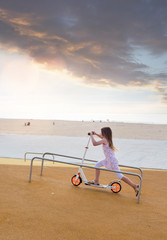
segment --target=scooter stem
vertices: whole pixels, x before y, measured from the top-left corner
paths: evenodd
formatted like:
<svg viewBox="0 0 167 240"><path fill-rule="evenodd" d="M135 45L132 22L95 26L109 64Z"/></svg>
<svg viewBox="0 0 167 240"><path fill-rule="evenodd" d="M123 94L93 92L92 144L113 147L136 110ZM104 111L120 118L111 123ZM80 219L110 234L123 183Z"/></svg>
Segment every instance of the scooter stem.
<svg viewBox="0 0 167 240"><path fill-rule="evenodd" d="M85 159L86 153L87 152L90 141L90 137L89 137L87 145L85 148L85 150L82 160L82 164L83 164Z"/></svg>

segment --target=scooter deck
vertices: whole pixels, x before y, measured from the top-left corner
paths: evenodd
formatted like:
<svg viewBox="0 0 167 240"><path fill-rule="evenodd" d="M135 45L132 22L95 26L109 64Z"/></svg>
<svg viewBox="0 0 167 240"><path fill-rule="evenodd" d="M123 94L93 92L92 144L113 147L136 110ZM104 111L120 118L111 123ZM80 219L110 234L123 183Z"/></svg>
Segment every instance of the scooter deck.
<svg viewBox="0 0 167 240"><path fill-rule="evenodd" d="M111 186L109 185L93 184L88 182L86 182L83 184L90 186L102 188L109 189L111 189Z"/></svg>

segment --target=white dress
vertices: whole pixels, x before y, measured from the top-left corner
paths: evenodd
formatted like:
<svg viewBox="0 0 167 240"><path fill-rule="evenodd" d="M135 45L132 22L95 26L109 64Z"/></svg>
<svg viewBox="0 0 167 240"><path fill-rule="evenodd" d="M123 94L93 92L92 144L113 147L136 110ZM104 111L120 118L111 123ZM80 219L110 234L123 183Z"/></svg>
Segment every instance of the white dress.
<svg viewBox="0 0 167 240"><path fill-rule="evenodd" d="M95 166L98 167L105 166L107 169L120 171L118 164L118 161L116 157L115 156L114 150L112 150L109 146L109 144L103 144L103 152L104 150L105 159L98 162L98 164L97 162ZM124 176L120 173L115 173L120 179Z"/></svg>

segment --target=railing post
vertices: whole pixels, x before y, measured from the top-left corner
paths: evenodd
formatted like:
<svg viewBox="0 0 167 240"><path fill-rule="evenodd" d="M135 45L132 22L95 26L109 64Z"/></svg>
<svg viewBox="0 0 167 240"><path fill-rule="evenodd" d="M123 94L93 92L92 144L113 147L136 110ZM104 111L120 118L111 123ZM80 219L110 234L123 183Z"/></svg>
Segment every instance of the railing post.
<svg viewBox="0 0 167 240"><path fill-rule="evenodd" d="M44 155L43 154L41 166L41 172L40 174L42 177L43 171L44 159Z"/></svg>
<svg viewBox="0 0 167 240"><path fill-rule="evenodd" d="M142 180L142 175L140 178L139 191L137 198L137 202L139 205L141 192Z"/></svg>
<svg viewBox="0 0 167 240"><path fill-rule="evenodd" d="M40 175L42 176L43 172L44 160L45 155L51 155L53 157L53 161L54 159L54 154L50 153L47 153L47 152L43 154L42 159L43 157L41 164L41 171ZM54 163L54 161L52 162Z"/></svg>
<svg viewBox="0 0 167 240"><path fill-rule="evenodd" d="M26 161L26 157L27 153L25 153L24 156L24 161Z"/></svg>
<svg viewBox="0 0 167 240"><path fill-rule="evenodd" d="M34 157L31 161L30 169L29 178L29 182L31 182L31 178L32 172L33 160L35 159Z"/></svg>

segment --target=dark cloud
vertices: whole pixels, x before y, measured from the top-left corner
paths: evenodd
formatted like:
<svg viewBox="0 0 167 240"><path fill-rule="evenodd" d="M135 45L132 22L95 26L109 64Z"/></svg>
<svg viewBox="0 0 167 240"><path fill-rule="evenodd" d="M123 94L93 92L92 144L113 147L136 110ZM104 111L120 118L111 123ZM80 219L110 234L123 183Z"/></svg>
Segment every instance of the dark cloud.
<svg viewBox="0 0 167 240"><path fill-rule="evenodd" d="M155 58L167 53L167 0L110 0L91 0L87 1L83 0L50 0L46 1L38 0L34 1L10 0L1 0L0 5L0 40L1 46L9 49L16 48L20 51L32 57L35 61L47 64L48 67L54 69L66 69L78 77L82 77L89 84L101 84L115 87L119 85L129 86L130 85L139 86L152 85L166 101L167 71L151 74L152 70L149 64L145 64L135 56L135 49L140 47L141 51L146 50Z"/></svg>

